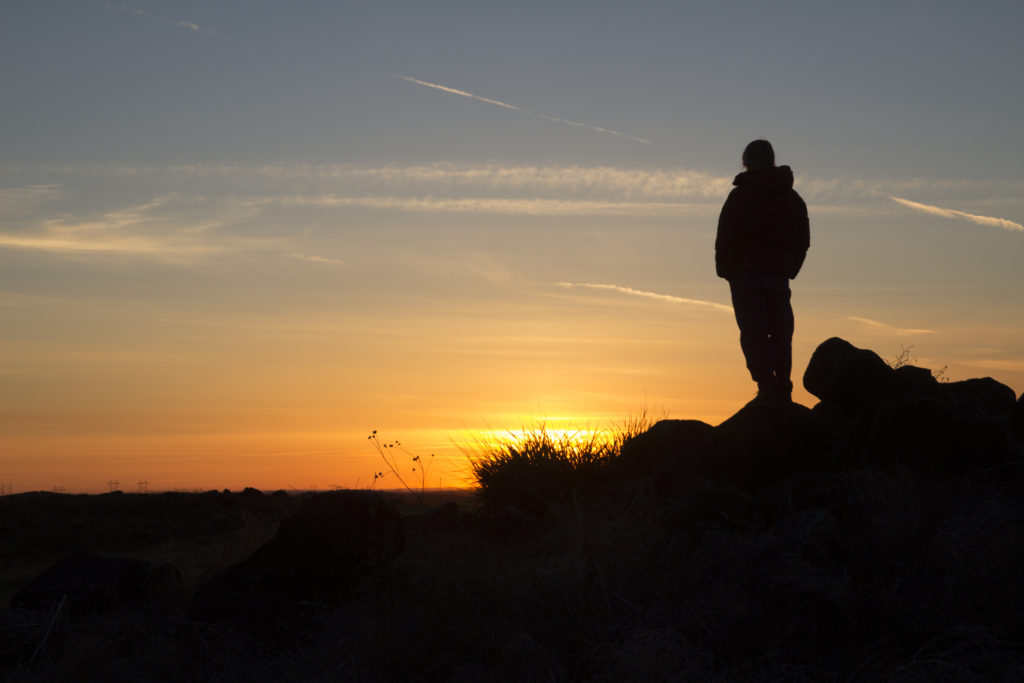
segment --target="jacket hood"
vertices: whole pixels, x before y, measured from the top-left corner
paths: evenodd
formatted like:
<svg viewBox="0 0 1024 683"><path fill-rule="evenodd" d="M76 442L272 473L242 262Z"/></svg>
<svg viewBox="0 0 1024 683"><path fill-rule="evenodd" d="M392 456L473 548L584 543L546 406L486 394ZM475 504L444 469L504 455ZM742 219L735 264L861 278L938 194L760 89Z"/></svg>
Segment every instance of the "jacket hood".
<svg viewBox="0 0 1024 683"><path fill-rule="evenodd" d="M738 187L744 187L771 192L784 192L793 188L794 178L791 167L784 165L743 172L737 175L734 179L733 184Z"/></svg>

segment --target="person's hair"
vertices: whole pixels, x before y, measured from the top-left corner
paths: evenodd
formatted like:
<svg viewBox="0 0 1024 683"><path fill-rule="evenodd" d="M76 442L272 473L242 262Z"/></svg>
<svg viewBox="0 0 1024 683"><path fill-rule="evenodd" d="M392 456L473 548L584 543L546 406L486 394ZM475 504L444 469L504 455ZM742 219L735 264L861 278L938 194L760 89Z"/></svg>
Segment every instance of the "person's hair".
<svg viewBox="0 0 1024 683"><path fill-rule="evenodd" d="M775 162L774 150L770 142L763 139L758 139L749 143L744 150L742 157L742 164L749 170L757 170L774 166Z"/></svg>

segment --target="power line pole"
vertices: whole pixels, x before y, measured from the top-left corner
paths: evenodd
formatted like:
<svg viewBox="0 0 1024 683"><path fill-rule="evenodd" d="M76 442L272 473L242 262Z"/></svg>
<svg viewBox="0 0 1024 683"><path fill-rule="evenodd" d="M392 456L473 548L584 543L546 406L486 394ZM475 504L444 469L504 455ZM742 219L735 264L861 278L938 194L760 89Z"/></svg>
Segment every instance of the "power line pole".
<svg viewBox="0 0 1024 683"><path fill-rule="evenodd" d="M106 483L108 483L109 491L112 493L119 490L119 480L110 480Z"/></svg>
<svg viewBox="0 0 1024 683"><path fill-rule="evenodd" d="M140 480L138 483L138 487L139 493L146 493L148 486L148 480Z"/></svg>

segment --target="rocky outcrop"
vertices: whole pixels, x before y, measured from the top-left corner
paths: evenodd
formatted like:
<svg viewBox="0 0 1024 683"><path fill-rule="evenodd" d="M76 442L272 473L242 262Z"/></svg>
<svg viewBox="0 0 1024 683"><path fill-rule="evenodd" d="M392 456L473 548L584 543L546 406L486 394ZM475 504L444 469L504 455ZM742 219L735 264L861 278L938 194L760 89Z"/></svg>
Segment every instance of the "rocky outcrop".
<svg viewBox="0 0 1024 683"><path fill-rule="evenodd" d="M956 382L939 382L930 370L910 365L893 368L888 365L873 351L858 348L843 339L834 337L820 344L813 354L803 377L804 387L819 399L839 405L848 415L855 416L869 412L881 404L895 400L922 399L934 399L946 404L958 413L991 417L1008 417L1014 413L1016 396L1012 389L990 377L970 379Z"/></svg>
<svg viewBox="0 0 1024 683"><path fill-rule="evenodd" d="M806 388L821 400L813 409L787 402L748 405L718 426L688 420L664 420L624 444L620 465L630 474L650 478L655 490L687 500L669 513L674 525L729 520L759 518L765 523L805 509L828 508L843 518L857 513L842 507L847 473L867 469L910 467L919 475L940 479L996 470L1021 458L1023 407L1010 388L988 377L949 383L938 382L929 370L909 365L894 370L872 351L858 348L843 339L833 338L822 343L813 354L803 379ZM749 495L757 498L756 514L751 512Z"/></svg>
<svg viewBox="0 0 1024 683"><path fill-rule="evenodd" d="M662 420L644 433L628 441L622 448L621 461L627 472L652 477L655 487L662 492L678 492L693 485L699 478L726 483L753 494L795 473L829 467L831 462L827 430L809 409L797 404L781 402L746 408L716 427L694 420Z"/></svg>
<svg viewBox="0 0 1024 683"><path fill-rule="evenodd" d="M989 377L946 383L937 381L929 370L909 365L893 369L872 351L857 348L840 338L831 338L820 345L813 354L804 376L804 387L822 401L816 412L835 415L837 406L848 421L845 435L851 452L860 454L873 463L898 462L935 475L957 475L993 467L1012 460L1017 454L1012 420L1016 398L1013 390Z"/></svg>
<svg viewBox="0 0 1024 683"><path fill-rule="evenodd" d="M183 580L177 569L170 564L156 564L128 558L106 558L83 552L77 552L64 558L41 573L11 598L10 605L16 609L51 609L63 599L70 614L80 616L108 613L124 605L160 598L177 597L182 590Z"/></svg>

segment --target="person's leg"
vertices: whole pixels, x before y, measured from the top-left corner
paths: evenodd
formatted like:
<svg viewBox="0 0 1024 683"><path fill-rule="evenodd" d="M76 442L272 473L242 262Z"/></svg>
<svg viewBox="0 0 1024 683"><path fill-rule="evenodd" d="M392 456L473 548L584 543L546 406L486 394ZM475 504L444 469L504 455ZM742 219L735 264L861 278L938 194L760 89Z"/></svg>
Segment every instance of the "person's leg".
<svg viewBox="0 0 1024 683"><path fill-rule="evenodd" d="M740 332L740 342L747 366L752 378L758 385L759 391L769 392L775 388L773 352L770 341L768 305L764 289L754 278L747 276L739 276L729 281L734 312Z"/></svg>
<svg viewBox="0 0 1024 683"><path fill-rule="evenodd" d="M792 392L791 372L792 368L792 341L794 330L794 317L791 304L791 293L788 278L781 277L774 280L765 291L765 298L767 306L768 326L773 372L779 393L788 398Z"/></svg>

